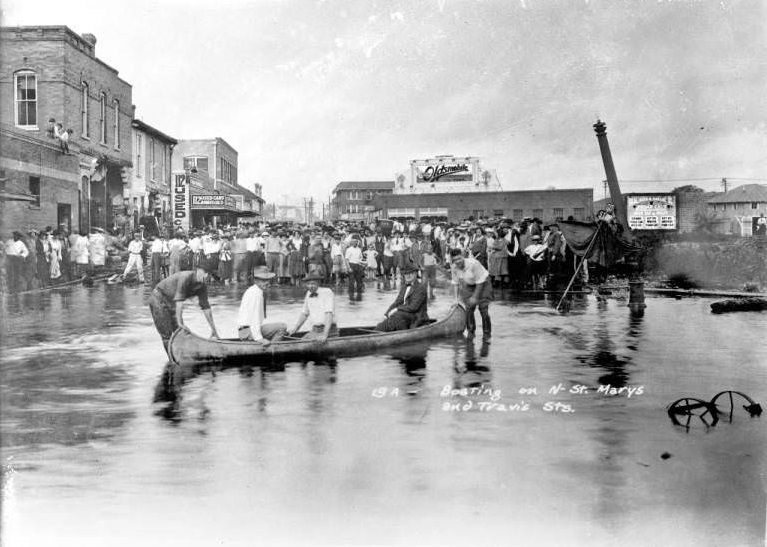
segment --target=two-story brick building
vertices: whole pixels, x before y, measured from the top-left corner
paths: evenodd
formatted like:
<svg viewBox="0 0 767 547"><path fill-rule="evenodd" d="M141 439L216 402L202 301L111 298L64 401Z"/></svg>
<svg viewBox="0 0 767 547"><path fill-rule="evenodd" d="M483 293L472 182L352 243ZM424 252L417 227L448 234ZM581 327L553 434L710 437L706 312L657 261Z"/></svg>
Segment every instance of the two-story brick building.
<svg viewBox="0 0 767 547"><path fill-rule="evenodd" d="M375 209L375 199L383 195L392 195L395 185L395 181L343 181L338 183L332 192L330 207L331 211L330 218L334 220L369 220Z"/></svg>
<svg viewBox="0 0 767 547"><path fill-rule="evenodd" d="M0 163L0 179L4 179L6 190L31 194L36 198L34 202L5 202L1 204L4 230L41 228L46 226L61 227L71 230L86 230L93 226L111 229L118 214L124 211L123 180L130 178L126 168L131 167L131 122L134 113L131 85L120 78L117 71L95 56L96 37L90 34L78 35L66 26L33 26L29 27L3 27L0 31ZM62 130L68 130L68 154L62 148L57 123Z"/></svg>

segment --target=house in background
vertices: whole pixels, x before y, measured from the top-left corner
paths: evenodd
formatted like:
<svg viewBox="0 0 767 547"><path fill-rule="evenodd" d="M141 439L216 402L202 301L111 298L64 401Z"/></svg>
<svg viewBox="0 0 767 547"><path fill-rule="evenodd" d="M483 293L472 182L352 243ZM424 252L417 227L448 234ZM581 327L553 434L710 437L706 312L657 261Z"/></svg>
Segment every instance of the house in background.
<svg viewBox="0 0 767 547"><path fill-rule="evenodd" d="M767 185L759 184L746 184L714 197L708 200L709 211L715 214L717 219L714 229L717 233L732 234L743 236L750 236L755 234L758 220L762 215L767 216Z"/></svg>

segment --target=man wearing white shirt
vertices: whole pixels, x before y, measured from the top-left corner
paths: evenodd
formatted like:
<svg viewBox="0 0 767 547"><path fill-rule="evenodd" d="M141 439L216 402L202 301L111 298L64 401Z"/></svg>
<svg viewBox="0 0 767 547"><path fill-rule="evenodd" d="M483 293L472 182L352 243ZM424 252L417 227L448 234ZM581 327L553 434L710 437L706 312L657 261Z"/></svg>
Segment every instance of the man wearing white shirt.
<svg viewBox="0 0 767 547"><path fill-rule="evenodd" d="M143 244L140 232L134 232L134 239L128 246L128 250L129 254L128 258L128 262L121 278L125 278L131 270L135 268L138 276L139 282L144 283L143 261L142 260L141 253L143 250Z"/></svg>
<svg viewBox="0 0 767 547"><path fill-rule="evenodd" d="M346 249L345 254L345 258L350 268L348 283L350 297L353 297L355 293L359 296L364 289L363 284L364 269L363 262L363 254L362 250L359 246L359 241L356 237L351 240L351 246Z"/></svg>
<svg viewBox="0 0 767 547"><path fill-rule="evenodd" d="M303 308L293 329L287 332L291 336L297 332L308 318L312 326L310 331L302 338L306 340L313 339L323 344L329 337L339 336L336 323L333 292L328 288L319 287L319 283L323 278L316 273L311 272L304 277L308 289L305 298Z"/></svg>
<svg viewBox="0 0 767 547"><path fill-rule="evenodd" d="M270 285L270 281L275 274L268 272L265 267L259 266L253 271L254 284L246 290L243 295L238 314L238 335L241 340L252 340L266 346L272 342L281 340L287 332L287 325L281 322L269 323L264 323L266 315L266 304L264 292Z"/></svg>
<svg viewBox="0 0 767 547"><path fill-rule="evenodd" d="M152 282L152 286L156 285L162 277L163 262L165 257L169 255L169 250L167 242L159 235L153 238L150 248L151 258Z"/></svg>
<svg viewBox="0 0 767 547"><path fill-rule="evenodd" d="M466 319L468 336L473 338L476 325L474 314L475 310L479 308L482 324L484 338L489 338L491 334L491 322L488 309L492 296L492 289L489 277L489 273L480 262L472 258L465 258L461 249L451 249L450 254L452 283L456 299L462 300L466 306Z"/></svg>

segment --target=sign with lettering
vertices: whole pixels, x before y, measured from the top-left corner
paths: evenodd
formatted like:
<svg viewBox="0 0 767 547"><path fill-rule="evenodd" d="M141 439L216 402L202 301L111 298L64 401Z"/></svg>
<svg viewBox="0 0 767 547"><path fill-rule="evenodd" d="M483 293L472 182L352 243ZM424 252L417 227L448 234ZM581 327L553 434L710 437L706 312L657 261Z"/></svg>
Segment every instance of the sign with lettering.
<svg viewBox="0 0 767 547"><path fill-rule="evenodd" d="M467 181L472 181L472 172L469 164L465 163L441 163L432 165L417 165L417 183L423 183Z"/></svg>
<svg viewBox="0 0 767 547"><path fill-rule="evenodd" d="M233 210L237 208L237 202L233 197L225 195L193 195L191 203L194 209L202 209L206 208L219 209L231 209Z"/></svg>
<svg viewBox="0 0 767 547"><path fill-rule="evenodd" d="M631 229L640 230L673 230L677 229L675 196L671 194L655 194L651 195L632 195L626 197L628 222Z"/></svg>
<svg viewBox="0 0 767 547"><path fill-rule="evenodd" d="M190 205L190 188L189 181L186 174L174 174L174 182L172 186L172 215L174 230L179 230L188 231L190 227L191 208Z"/></svg>

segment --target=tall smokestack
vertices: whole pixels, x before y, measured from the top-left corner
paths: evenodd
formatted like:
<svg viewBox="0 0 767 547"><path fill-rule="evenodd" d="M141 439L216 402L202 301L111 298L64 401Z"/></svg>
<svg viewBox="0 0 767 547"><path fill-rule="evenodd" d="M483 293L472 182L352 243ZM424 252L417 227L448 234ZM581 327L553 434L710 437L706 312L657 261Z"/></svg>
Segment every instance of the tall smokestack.
<svg viewBox="0 0 767 547"><path fill-rule="evenodd" d="M622 197L606 134L606 124L599 119L593 126L596 133L599 144L611 197L613 202L617 219L626 231L629 230L626 207Z"/></svg>

